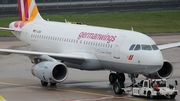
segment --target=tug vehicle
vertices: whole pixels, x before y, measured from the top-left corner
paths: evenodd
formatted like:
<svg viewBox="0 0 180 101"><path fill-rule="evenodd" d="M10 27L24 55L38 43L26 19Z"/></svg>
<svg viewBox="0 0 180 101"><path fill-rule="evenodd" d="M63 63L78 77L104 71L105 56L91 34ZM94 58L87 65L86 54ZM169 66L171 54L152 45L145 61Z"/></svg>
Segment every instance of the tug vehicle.
<svg viewBox="0 0 180 101"><path fill-rule="evenodd" d="M167 81L166 79L146 79L148 80L143 80L139 82L141 83L136 84L131 87L123 88L121 88L121 91L124 91L126 93L130 93L134 96L141 96L151 98L163 96L169 98L174 99L178 93L178 89L177 91L176 87L178 84L176 80L175 79L175 84L173 85L169 84L168 86ZM115 93L117 93L116 91L118 90L114 89Z"/></svg>

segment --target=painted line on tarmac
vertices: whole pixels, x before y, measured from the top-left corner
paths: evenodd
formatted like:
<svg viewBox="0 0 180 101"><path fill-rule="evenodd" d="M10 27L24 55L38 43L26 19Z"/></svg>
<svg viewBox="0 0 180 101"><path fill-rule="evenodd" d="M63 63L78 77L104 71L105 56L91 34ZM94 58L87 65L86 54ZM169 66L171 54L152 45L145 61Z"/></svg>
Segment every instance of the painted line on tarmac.
<svg viewBox="0 0 180 101"><path fill-rule="evenodd" d="M98 101L102 100L115 99L124 99L134 101L147 101L147 100L136 98L128 96L118 96L120 97L115 96L113 97L106 97L92 98L85 98L79 99L65 100L62 101Z"/></svg>
<svg viewBox="0 0 180 101"><path fill-rule="evenodd" d="M101 100L112 99L112 97L102 97L98 98L85 98L79 99L67 100L62 100L65 101L96 101Z"/></svg>
<svg viewBox="0 0 180 101"><path fill-rule="evenodd" d="M53 90L57 90L67 92L77 93L91 95L97 96L110 97L115 97L112 95L101 94L97 93L89 92L74 90L68 90L57 88L49 87L35 86L30 86L22 84L9 83L5 82L0 82L0 84L8 85L17 86L25 87L34 88L45 88Z"/></svg>
<svg viewBox="0 0 180 101"><path fill-rule="evenodd" d="M23 84L12 83L6 82L0 82L0 84L6 85L10 85L15 86L22 87L37 88L37 89L46 88L51 90L55 90L74 93L84 94L96 96L100 96L101 97L91 98L84 98L80 99L68 100L62 100L65 101L95 101L99 100L114 99L125 99L135 101L146 101L148 100L144 100L132 97L133 96L127 96L129 95L125 96L117 96L105 94L101 94L92 92L88 92L76 90L67 90L59 88L54 88L49 86L45 87L41 86L30 86ZM7 100L3 100L2 101L6 101ZM0 98L0 101L1 101L1 100Z"/></svg>
<svg viewBox="0 0 180 101"><path fill-rule="evenodd" d="M84 98L80 99L66 100L62 100L65 101L93 101L104 100L118 98L116 97L101 97L97 98ZM124 97L117 97L120 98L126 98Z"/></svg>
<svg viewBox="0 0 180 101"><path fill-rule="evenodd" d="M8 101L6 100L5 100L3 96L0 95L0 101Z"/></svg>
<svg viewBox="0 0 180 101"><path fill-rule="evenodd" d="M0 84L8 85L17 86L23 86L23 87L27 85L20 84L10 83L4 82L0 82Z"/></svg>

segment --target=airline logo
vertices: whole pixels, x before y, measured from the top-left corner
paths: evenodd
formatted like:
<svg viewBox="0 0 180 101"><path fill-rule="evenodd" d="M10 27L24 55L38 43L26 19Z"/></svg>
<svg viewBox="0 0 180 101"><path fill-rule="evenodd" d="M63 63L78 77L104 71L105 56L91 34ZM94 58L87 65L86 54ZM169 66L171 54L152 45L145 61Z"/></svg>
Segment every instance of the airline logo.
<svg viewBox="0 0 180 101"><path fill-rule="evenodd" d="M35 0L18 0L18 8L20 21L15 22L14 25L15 28L22 28L24 26L28 23L38 18L38 19L42 19L40 15L37 7L35 3Z"/></svg>
<svg viewBox="0 0 180 101"><path fill-rule="evenodd" d="M89 32L81 32L78 37L78 39L82 39L82 38L86 39L90 39L97 40L106 41L107 43L114 42L116 40L117 36L109 35L109 33L105 34L101 34Z"/></svg>
<svg viewBox="0 0 180 101"><path fill-rule="evenodd" d="M18 2L19 16L21 21L33 21L36 17L39 12L34 0L18 0Z"/></svg>
<svg viewBox="0 0 180 101"><path fill-rule="evenodd" d="M135 55L129 55L131 56L127 56L128 61L129 60L132 60L134 56Z"/></svg>

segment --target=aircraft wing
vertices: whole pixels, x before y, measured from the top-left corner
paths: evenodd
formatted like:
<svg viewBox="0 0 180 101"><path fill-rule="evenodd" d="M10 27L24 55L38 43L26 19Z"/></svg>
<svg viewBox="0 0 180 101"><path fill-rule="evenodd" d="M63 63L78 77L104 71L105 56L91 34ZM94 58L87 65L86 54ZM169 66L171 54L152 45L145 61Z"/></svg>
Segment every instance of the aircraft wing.
<svg viewBox="0 0 180 101"><path fill-rule="evenodd" d="M21 32L19 31L21 30L11 28L0 27L0 30L11 31Z"/></svg>
<svg viewBox="0 0 180 101"><path fill-rule="evenodd" d="M170 43L168 44L158 45L158 47L161 51L162 50L170 48L176 47L180 46L180 42L176 42L178 43Z"/></svg>
<svg viewBox="0 0 180 101"><path fill-rule="evenodd" d="M41 56L46 55L55 59L69 62L77 64L81 64L83 63L85 59L84 59L83 55L82 55L78 53L54 53L42 52L28 51L20 50L6 49L0 49L0 54L4 55L9 54L20 54L28 56Z"/></svg>

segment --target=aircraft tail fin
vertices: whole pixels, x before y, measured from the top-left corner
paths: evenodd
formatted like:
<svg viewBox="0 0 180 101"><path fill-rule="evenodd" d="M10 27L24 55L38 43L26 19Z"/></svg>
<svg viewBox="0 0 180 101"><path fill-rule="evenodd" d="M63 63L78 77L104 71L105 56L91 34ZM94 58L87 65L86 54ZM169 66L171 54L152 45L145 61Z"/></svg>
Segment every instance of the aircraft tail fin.
<svg viewBox="0 0 180 101"><path fill-rule="evenodd" d="M35 2L35 0L18 0L18 5L19 15L20 21L30 21L39 20L43 20L43 19L40 14L38 10L37 6Z"/></svg>

